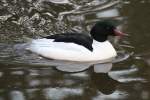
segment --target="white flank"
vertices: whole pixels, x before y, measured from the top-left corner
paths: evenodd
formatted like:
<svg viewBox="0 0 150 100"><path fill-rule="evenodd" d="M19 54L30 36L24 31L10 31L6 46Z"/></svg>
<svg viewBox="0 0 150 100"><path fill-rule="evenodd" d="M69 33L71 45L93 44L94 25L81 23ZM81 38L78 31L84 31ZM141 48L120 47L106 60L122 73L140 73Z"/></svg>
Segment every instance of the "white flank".
<svg viewBox="0 0 150 100"><path fill-rule="evenodd" d="M47 39L43 38L45 39L40 39L32 40L31 44L29 45L28 50L29 50L40 55L44 57L49 58L60 60L78 61L84 62L91 61L97 61L106 60L112 58L113 58L117 55L115 50L109 41L102 42L98 42L94 40L92 45L93 47L93 51L90 51L86 48L81 45L80 45L73 43L57 42L53 42L53 39Z"/></svg>

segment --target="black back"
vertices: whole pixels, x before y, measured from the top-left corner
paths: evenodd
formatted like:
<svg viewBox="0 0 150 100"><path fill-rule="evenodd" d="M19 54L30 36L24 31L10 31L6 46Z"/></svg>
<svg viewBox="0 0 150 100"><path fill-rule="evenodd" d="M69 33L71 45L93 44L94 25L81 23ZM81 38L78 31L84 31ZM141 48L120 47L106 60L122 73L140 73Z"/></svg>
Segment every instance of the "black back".
<svg viewBox="0 0 150 100"><path fill-rule="evenodd" d="M86 48L90 50L91 52L93 50L92 46L93 40L91 37L85 34L75 33L63 33L61 34L57 34L45 37L45 38L50 39L54 39L54 42L60 42L73 43L84 46Z"/></svg>

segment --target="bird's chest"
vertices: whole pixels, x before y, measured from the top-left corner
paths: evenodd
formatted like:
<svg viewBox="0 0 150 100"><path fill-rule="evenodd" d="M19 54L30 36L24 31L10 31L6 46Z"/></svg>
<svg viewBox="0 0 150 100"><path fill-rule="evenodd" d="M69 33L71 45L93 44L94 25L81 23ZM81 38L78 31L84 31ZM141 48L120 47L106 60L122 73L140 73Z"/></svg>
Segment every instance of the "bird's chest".
<svg viewBox="0 0 150 100"><path fill-rule="evenodd" d="M93 45L93 50L92 55L95 57L99 58L103 58L104 60L104 58L115 57L116 56L116 52L114 48L109 41L101 42L94 41L92 47Z"/></svg>

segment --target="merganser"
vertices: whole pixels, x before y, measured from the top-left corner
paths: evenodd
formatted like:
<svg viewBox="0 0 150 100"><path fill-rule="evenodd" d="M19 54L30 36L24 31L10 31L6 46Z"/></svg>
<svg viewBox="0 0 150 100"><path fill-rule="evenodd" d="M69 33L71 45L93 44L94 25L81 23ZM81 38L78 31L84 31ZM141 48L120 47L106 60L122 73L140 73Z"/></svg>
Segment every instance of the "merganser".
<svg viewBox="0 0 150 100"><path fill-rule="evenodd" d="M117 29L115 25L110 21L106 21L106 20L104 21L100 21L96 23L93 27L90 32L90 36L86 34L80 33L65 33L52 35L45 37L41 39L33 39L31 43L29 44L28 49L29 50L32 52L44 57L52 59L61 60L73 61L86 62L97 61L101 61L113 58L115 58L117 54L116 51L110 42L107 40L108 36L121 36L126 35Z"/></svg>

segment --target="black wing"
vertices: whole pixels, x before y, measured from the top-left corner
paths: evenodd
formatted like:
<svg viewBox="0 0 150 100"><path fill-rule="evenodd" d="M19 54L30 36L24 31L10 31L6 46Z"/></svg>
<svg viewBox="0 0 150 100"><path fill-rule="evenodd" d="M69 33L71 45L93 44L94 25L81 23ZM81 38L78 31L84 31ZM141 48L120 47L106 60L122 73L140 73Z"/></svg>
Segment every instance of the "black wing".
<svg viewBox="0 0 150 100"><path fill-rule="evenodd" d="M73 43L84 46L85 47L91 51L93 50L92 46L93 40L90 36L84 34L74 33L64 33L60 34L57 34L45 37L45 38L50 39L54 39L54 42L62 42Z"/></svg>

